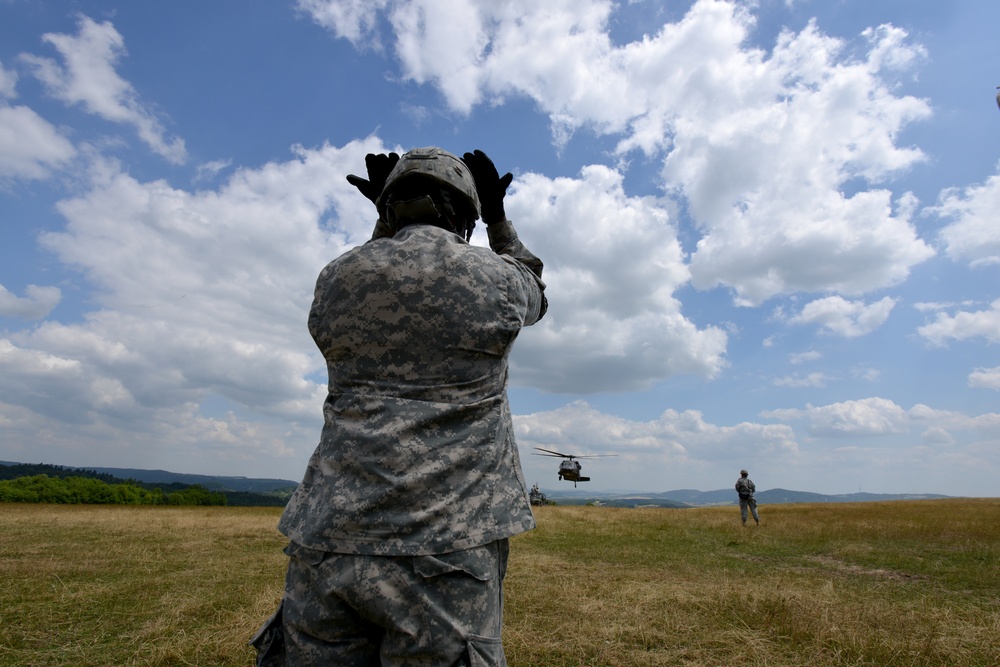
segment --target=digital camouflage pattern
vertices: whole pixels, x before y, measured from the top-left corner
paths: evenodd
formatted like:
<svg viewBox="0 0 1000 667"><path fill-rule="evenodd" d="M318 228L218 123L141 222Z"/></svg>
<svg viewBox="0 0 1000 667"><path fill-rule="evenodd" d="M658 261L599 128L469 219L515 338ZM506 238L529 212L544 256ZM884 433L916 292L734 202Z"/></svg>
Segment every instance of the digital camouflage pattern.
<svg viewBox="0 0 1000 667"><path fill-rule="evenodd" d="M735 485L736 491L741 497L754 495L755 491L755 485L747 476L741 476L737 481Z"/></svg>
<svg viewBox="0 0 1000 667"><path fill-rule="evenodd" d="M480 203L474 178L465 163L455 155L436 147L427 147L410 150L401 157L389 174L382 192L375 203L381 219L387 219L386 206L388 195L399 181L414 174L429 178L442 186L450 188L465 198L478 219L481 213Z"/></svg>
<svg viewBox="0 0 1000 667"><path fill-rule="evenodd" d="M741 473L741 477L736 481L735 488L739 496L739 501L742 521L745 525L748 517L748 509L757 524L759 522L759 518L756 501L754 497L755 490L755 484L745 475Z"/></svg>
<svg viewBox="0 0 1000 667"><path fill-rule="evenodd" d="M287 664L305 667L310 665L428 667L464 665L472 667L501 666L506 664L501 642L503 585L508 553L506 539L486 546L435 556L370 556L326 553L291 544L286 551L290 558L283 606L285 651Z"/></svg>
<svg viewBox="0 0 1000 667"><path fill-rule="evenodd" d="M483 545L529 530L534 524L515 442L506 391L509 353L520 329L539 320L546 310L541 261L523 246L508 220L488 226L490 249L470 245L457 235L431 225L410 225L390 237L378 236L331 262L319 275L309 321L310 332L327 361L329 381L321 438L300 485L281 517L278 528L297 545L342 554L393 555L441 554Z"/></svg>

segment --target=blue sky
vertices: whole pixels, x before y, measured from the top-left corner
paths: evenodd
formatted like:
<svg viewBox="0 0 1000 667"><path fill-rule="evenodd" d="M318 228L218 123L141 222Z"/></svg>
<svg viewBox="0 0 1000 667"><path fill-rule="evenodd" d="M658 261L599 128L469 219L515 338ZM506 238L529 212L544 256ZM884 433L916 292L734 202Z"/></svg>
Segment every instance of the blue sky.
<svg viewBox="0 0 1000 667"><path fill-rule="evenodd" d="M457 153L480 147L516 177L506 207L526 243L544 260L550 310L543 322L522 332L512 358L510 396L527 481L557 488L555 461L531 455L534 447L618 456L585 465L592 489L728 488L745 466L760 488L995 496L1000 464L1000 165L998 3L983 0L950 2L763 0L752 2L385 0L178 3L1 1L0 15L0 460L299 479L319 435L326 371L304 325L316 275L328 261L369 237L374 211L343 177L364 171L364 154L436 144Z"/></svg>

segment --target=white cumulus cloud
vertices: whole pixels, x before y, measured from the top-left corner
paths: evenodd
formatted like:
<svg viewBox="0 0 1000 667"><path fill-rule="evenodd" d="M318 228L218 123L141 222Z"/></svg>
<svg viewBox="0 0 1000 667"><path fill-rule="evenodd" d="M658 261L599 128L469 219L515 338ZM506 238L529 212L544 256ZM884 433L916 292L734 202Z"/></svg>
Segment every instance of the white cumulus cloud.
<svg viewBox="0 0 1000 667"><path fill-rule="evenodd" d="M920 149L896 145L901 128L931 115L926 101L894 94L894 77L927 56L902 30L886 24L863 33L864 56L856 57L843 40L827 36L813 23L798 33L783 31L769 52L747 45L755 18L742 4L717 0L697 0L679 21L652 27L641 40L616 45L609 35L616 5L603 0L557 0L552 2L467 0L409 0L365 6L338 0L310 0L299 5L340 37L377 32L378 16L385 13L404 78L438 87L450 108L465 114L482 102L501 103L509 96L529 97L550 118L556 143L565 143L580 129L618 137L619 156L638 150L663 160L662 188L684 202L702 236L690 259L691 283L699 289L726 286L741 305L756 305L774 296L800 291L861 294L903 282L912 267L933 256L932 248L919 238L910 219L917 201L906 193L896 197L883 183L925 158ZM846 195L848 181L872 184Z"/></svg>
<svg viewBox="0 0 1000 667"><path fill-rule="evenodd" d="M909 423L906 411L891 400L875 397L834 403L824 406L809 406L803 409L787 409L767 411L762 416L787 421L804 420L811 435L841 437L887 435L905 432Z"/></svg>
<svg viewBox="0 0 1000 667"><path fill-rule="evenodd" d="M0 98L5 98L10 99L16 97L16 85L18 77L15 71L5 68L2 62L0 62Z"/></svg>
<svg viewBox="0 0 1000 667"><path fill-rule="evenodd" d="M20 178L27 179L42 179L48 177L52 171L68 163L77 153L72 143L53 126L31 109L25 106L6 106L0 103L0 179Z"/></svg>
<svg viewBox="0 0 1000 667"><path fill-rule="evenodd" d="M81 15L78 22L79 34L46 33L42 39L58 51L64 64L57 63L55 59L22 53L21 60L27 64L53 97L71 105L80 105L88 112L112 122L130 125L153 151L174 164L182 164L186 159L186 150L182 138L166 138L166 131L156 114L143 102L132 84L122 78L115 69L118 61L125 53L124 39L109 21L100 23Z"/></svg>
<svg viewBox="0 0 1000 667"><path fill-rule="evenodd" d="M967 261L973 266L989 265L1000 263L1000 226L996 223L1000 212L1000 175L993 175L983 183L961 188L951 188L941 192L939 204L927 210L945 219L954 220L940 232L940 238L949 257L957 261Z"/></svg>
<svg viewBox="0 0 1000 667"><path fill-rule="evenodd" d="M377 40L375 29L379 13L387 7L389 0L339 0L335 1L325 0L299 0L298 8L311 16L316 23L333 32L339 37L347 39L357 46L363 47L367 42Z"/></svg>
<svg viewBox="0 0 1000 667"><path fill-rule="evenodd" d="M831 379L827 374L820 372L813 372L804 377L798 376L788 376L774 380L776 386L797 388L812 387L825 387Z"/></svg>
<svg viewBox="0 0 1000 667"><path fill-rule="evenodd" d="M0 284L0 316L21 318L33 320L44 319L59 302L62 295L58 287L29 285L25 289L26 297L19 297L7 290L4 286Z"/></svg>
<svg viewBox="0 0 1000 667"><path fill-rule="evenodd" d="M937 313L936 319L932 322L918 328L918 333L926 338L935 345L944 345L950 340L964 340L972 338L982 337L991 343L1000 342L1000 298L991 304L989 309L975 312L960 311L953 315L941 312Z"/></svg>
<svg viewBox="0 0 1000 667"><path fill-rule="evenodd" d="M656 419L648 421L635 421L601 412L584 401L577 401L556 410L518 417L516 421L517 438L522 447L537 446L560 449L573 448L581 452L610 450L621 455L654 453L663 456L688 456L707 457L729 455L736 451L746 454L774 450L794 451L797 447L793 433L786 426L743 423L727 427L708 423L699 411L666 410Z"/></svg>
<svg viewBox="0 0 1000 667"><path fill-rule="evenodd" d="M44 423L55 448L73 440L59 435L60 426L76 432L80 442L143 440L163 444L180 424L185 436L209 449L221 447L275 457L288 455L291 447L312 447L324 387L323 366L304 325L316 276L328 261L370 236L374 217L369 204L342 177L364 162L365 153L387 150L375 139L366 139L342 147L297 148L289 161L236 171L216 190L184 191L161 181L143 182L121 171L115 163L97 161L88 170L91 181L86 192L57 204L66 221L65 230L43 234L41 243L93 287L94 308L75 324L52 321L10 335L4 351L0 399L6 414L18 414L16 431L27 437ZM43 316L60 296L54 288L29 288L21 299L4 291L0 303L6 315ZM226 445L234 434L258 433L258 438ZM216 414L227 407L234 415L224 418Z"/></svg>
<svg viewBox="0 0 1000 667"><path fill-rule="evenodd" d="M1000 390L1000 366L991 368L978 368L969 375L969 385L973 387L985 388L997 390Z"/></svg>
<svg viewBox="0 0 1000 667"><path fill-rule="evenodd" d="M813 301L803 307L802 311L788 320L793 324L814 324L822 327L828 332L845 337L858 337L870 333L885 323L896 303L895 299L887 297L871 304L858 301L849 301L839 296L832 296Z"/></svg>
<svg viewBox="0 0 1000 667"><path fill-rule="evenodd" d="M506 210L533 251L545 260L544 278L552 295L549 310L541 323L521 333L514 359L517 381L553 391L589 392L642 388L680 372L713 378L725 365L726 333L717 327L697 328L684 314L673 292L689 280L683 254L667 212L652 198L629 197L624 193L621 174L605 166L586 166L577 178L552 178L530 173L516 179Z"/></svg>

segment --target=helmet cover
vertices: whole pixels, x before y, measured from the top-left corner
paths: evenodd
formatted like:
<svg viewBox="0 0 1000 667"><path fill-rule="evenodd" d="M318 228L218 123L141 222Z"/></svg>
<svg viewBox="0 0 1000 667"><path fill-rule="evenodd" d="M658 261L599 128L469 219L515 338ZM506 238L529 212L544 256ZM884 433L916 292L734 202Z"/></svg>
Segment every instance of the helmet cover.
<svg viewBox="0 0 1000 667"><path fill-rule="evenodd" d="M440 148L434 147L412 149L403 155L387 177L385 186L376 202L376 207L381 217L385 220L388 197L401 181L416 176L428 179L457 193L471 208L474 213L473 220L480 218L481 210L475 183L472 173L460 158Z"/></svg>

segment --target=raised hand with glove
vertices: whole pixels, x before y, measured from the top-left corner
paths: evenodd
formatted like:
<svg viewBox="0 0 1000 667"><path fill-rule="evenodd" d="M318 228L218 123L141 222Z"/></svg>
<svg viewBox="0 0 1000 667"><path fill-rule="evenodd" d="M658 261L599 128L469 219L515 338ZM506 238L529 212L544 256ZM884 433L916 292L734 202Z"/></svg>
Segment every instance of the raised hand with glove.
<svg viewBox="0 0 1000 667"><path fill-rule="evenodd" d="M367 198L374 204L382 193L389 175L401 158L397 153L393 152L388 154L367 154L365 159L368 176L367 180L352 174L346 177L349 183L353 185ZM372 239L385 238L390 238L394 235L394 231L386 222L379 217L373 230Z"/></svg>
<svg viewBox="0 0 1000 667"><path fill-rule="evenodd" d="M471 153L465 153L462 159L472 174L476 184L477 195L480 201L481 215L482 219L487 226L490 246L497 254L512 256L536 275L543 290L545 285L541 281L543 263L521 243L511 222L507 219L503 201L514 176L509 171L501 177L492 161L483 151L477 149ZM539 315L539 319L547 307L547 302L543 293Z"/></svg>
<svg viewBox="0 0 1000 667"><path fill-rule="evenodd" d="M367 180L352 174L346 177L349 183L356 187L366 198L375 203L384 188L388 177L398 162L400 157L397 153L393 152L388 154L367 154L365 159L368 176Z"/></svg>
<svg viewBox="0 0 1000 667"><path fill-rule="evenodd" d="M465 153L462 159L471 172L476 184L477 195L480 201L482 220L488 226L506 219L503 201L507 190L513 179L513 175L509 172L501 177L491 159L482 151L478 149L471 153Z"/></svg>

